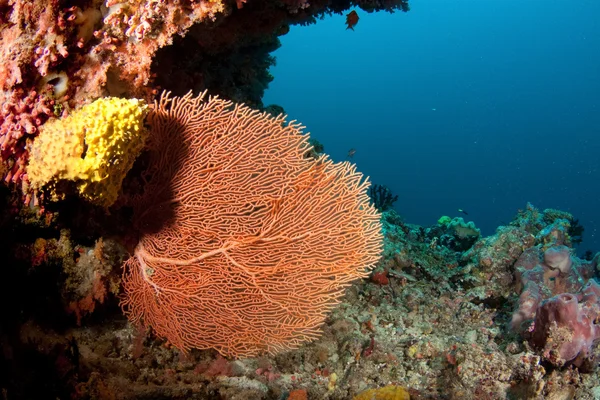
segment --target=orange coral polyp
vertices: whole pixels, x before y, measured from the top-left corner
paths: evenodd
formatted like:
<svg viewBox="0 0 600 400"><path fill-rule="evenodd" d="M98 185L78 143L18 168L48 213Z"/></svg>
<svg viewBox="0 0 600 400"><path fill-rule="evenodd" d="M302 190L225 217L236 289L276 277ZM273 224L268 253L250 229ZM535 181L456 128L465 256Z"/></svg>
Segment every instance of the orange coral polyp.
<svg viewBox="0 0 600 400"><path fill-rule="evenodd" d="M225 356L242 357L291 349L316 338L328 312L338 304L345 288L354 281L365 276L380 256L382 239L378 212L370 205L366 190L369 184L350 163L335 163L325 157L317 159L304 157L311 146L296 122L286 123L282 116L276 118L218 98L191 97L173 98L164 93L147 120L151 126L148 182L144 194L136 200L134 221L143 233L134 255L126 262L124 311L133 323L148 326L181 350L214 348Z"/></svg>

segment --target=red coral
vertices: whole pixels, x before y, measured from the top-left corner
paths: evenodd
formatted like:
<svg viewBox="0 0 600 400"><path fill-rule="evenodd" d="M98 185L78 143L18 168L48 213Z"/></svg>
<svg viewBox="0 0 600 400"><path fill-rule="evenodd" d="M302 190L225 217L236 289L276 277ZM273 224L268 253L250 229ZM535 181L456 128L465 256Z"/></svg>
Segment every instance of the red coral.
<svg viewBox="0 0 600 400"><path fill-rule="evenodd" d="M382 286L390 284L389 283L388 272L385 270L383 271L374 272L371 276L371 280L375 283Z"/></svg>

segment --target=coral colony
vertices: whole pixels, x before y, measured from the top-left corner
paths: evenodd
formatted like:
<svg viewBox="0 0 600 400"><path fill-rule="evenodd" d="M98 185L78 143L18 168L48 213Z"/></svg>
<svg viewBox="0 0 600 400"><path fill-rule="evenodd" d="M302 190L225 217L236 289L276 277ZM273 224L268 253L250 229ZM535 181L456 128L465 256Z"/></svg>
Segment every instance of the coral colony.
<svg viewBox="0 0 600 400"><path fill-rule="evenodd" d="M311 23L327 13L345 14L359 35L359 13L408 10L407 1L316 1L196 0L14 1L0 3L0 174L0 249L3 255L0 295L6 309L0 329L3 352L0 383L5 398L136 399L140 398L243 399L493 399L592 398L600 396L597 374L600 315L599 254L578 258L573 246L581 242L584 231L572 214L552 209L540 210L529 204L494 234L485 238L467 213L445 216L425 227L405 223L393 206L403 198L382 185L373 185L349 162L333 162L297 122L288 122L279 106L262 107L261 96L270 79L271 52L290 25Z"/></svg>
<svg viewBox="0 0 600 400"><path fill-rule="evenodd" d="M150 142L149 178L144 195L135 202L134 221L142 233L133 256L126 264L124 308L131 321L149 326L181 350L212 348L227 356L253 356L266 352L273 353L296 347L317 337L328 311L336 305L349 283L365 276L380 256L382 239L379 215L369 201L366 191L368 184L350 163L334 163L323 156L317 159L304 157L309 145L299 126L251 109L215 98L204 101L202 97L170 98L164 94L153 108L148 120L151 129ZM158 232L146 232L146 226L162 219L164 227ZM180 313L178 324L169 316ZM190 274L201 278L190 280Z"/></svg>

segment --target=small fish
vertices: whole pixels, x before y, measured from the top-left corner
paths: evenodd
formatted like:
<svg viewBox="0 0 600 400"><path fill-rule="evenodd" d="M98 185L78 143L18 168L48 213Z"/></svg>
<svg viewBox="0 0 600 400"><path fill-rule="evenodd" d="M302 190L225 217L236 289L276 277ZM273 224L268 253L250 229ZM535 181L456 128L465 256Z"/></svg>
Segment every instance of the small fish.
<svg viewBox="0 0 600 400"><path fill-rule="evenodd" d="M348 151L347 156L348 158L352 159L356 152L356 149L352 148Z"/></svg>
<svg viewBox="0 0 600 400"><path fill-rule="evenodd" d="M349 29L354 30L354 26L358 23L359 19L359 17L356 11L354 10L352 11L346 15L346 20L347 28L345 29Z"/></svg>
<svg viewBox="0 0 600 400"><path fill-rule="evenodd" d="M458 209L458 212L462 213L466 215L469 215L466 211L462 209Z"/></svg>

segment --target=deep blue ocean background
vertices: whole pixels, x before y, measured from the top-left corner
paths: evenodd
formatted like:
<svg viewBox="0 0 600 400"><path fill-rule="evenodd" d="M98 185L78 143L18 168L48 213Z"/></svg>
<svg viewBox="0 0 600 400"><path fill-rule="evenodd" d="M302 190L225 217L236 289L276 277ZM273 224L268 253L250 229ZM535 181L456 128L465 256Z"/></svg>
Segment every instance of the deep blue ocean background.
<svg viewBox="0 0 600 400"><path fill-rule="evenodd" d="M441 215L460 216L473 221L488 236L500 225L510 222L514 215L529 202L541 209L556 208L571 212L585 228L583 243L577 248L580 254L589 249L600 252L600 211L598 205L600 186L600 0L411 0L409 13L367 13L357 8L360 19L354 31L346 29L344 15L328 17L311 26L294 27L281 39L282 47L274 53L278 63L271 71L274 77L263 103L282 105L291 119L300 120L336 161L346 160L349 149L357 149L352 160L372 182L387 185L399 198L394 207L410 224L433 225ZM459 208L468 211L468 217L457 212Z"/></svg>

